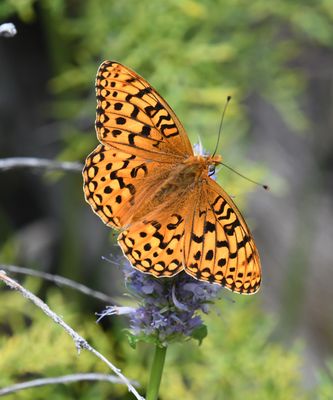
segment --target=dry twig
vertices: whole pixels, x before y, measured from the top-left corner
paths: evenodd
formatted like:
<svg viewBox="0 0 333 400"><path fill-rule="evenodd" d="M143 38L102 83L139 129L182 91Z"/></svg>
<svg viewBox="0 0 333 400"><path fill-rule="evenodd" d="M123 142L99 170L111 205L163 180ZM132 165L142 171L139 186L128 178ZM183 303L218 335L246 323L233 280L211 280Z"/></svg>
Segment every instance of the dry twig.
<svg viewBox="0 0 333 400"><path fill-rule="evenodd" d="M78 172L82 170L83 166L80 162L58 161L40 158L24 157L13 157L9 158L0 159L0 170L5 170L21 168L39 168L51 170L60 170Z"/></svg>
<svg viewBox="0 0 333 400"><path fill-rule="evenodd" d="M87 295L95 298L110 304L116 304L116 302L109 296L101 292L92 289L82 284L76 282L67 278L57 275L47 273L23 267L16 266L12 265L0 264L0 269L16 273L27 275L34 276L53 282L62 286L66 286L81 292Z"/></svg>
<svg viewBox="0 0 333 400"><path fill-rule="evenodd" d="M8 286L13 289L18 291L25 297L31 301L56 323L58 324L71 336L75 343L77 349L80 354L81 349L85 349L91 352L98 358L108 365L109 367L120 379L128 388L138 400L145 400L136 390L129 380L122 374L120 369L116 368L111 362L94 348L81 336L75 331L67 324L54 312L42 300L26 289L17 282L11 278L6 275L5 271L0 270L0 279Z"/></svg>
<svg viewBox="0 0 333 400"><path fill-rule="evenodd" d="M4 23L0 25L0 36L8 38L14 37L16 35L17 31L15 25L12 23Z"/></svg>
<svg viewBox="0 0 333 400"><path fill-rule="evenodd" d="M53 384L65 384L80 381L85 381L89 380L98 381L107 381L113 383L123 383L117 376L105 374L97 373L82 373L80 374L74 374L56 377L48 378L42 378L20 383L0 389L0 396L11 394L18 391L36 387L48 385Z"/></svg>

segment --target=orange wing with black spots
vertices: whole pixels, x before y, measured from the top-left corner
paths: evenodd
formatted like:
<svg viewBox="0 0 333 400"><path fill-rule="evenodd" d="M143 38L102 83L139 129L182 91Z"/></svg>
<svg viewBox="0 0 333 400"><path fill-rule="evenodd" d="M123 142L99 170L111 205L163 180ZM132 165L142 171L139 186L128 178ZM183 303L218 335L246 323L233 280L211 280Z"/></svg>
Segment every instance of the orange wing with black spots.
<svg viewBox="0 0 333 400"><path fill-rule="evenodd" d="M215 181L209 178L203 185L192 216L185 229L185 259L184 263L186 272L200 280L218 283L233 291L246 294L254 293L258 291L261 279L261 269L259 257L254 241L247 224L232 200Z"/></svg>
<svg viewBox="0 0 333 400"><path fill-rule="evenodd" d="M251 234L242 216L228 195L211 179L209 179L188 193L174 193L175 197L146 216L144 220L131 225L119 235L118 241L125 255L135 268L158 277L165 276L172 276L183 270L196 279L219 284L235 292L246 294L251 294L257 292L260 286L261 274L260 260Z"/></svg>
<svg viewBox="0 0 333 400"><path fill-rule="evenodd" d="M132 154L122 152L104 145L99 145L87 158L83 172L85 197L95 213L102 219L105 224L114 228L122 228L139 219L148 212L154 206L153 197L160 184L167 178L170 167L166 164L160 164L154 161L146 160Z"/></svg>
<svg viewBox="0 0 333 400"><path fill-rule="evenodd" d="M184 235L184 220L182 214L176 211L170 214L165 214L157 220L149 219L134 224L119 234L118 241L125 255L129 260L134 268L146 273L149 273L157 277L171 277L178 273L184 269L183 259Z"/></svg>
<svg viewBox="0 0 333 400"><path fill-rule="evenodd" d="M261 271L258 253L251 234L243 218L234 203L218 184L209 177L209 167L219 163L220 157L194 155L189 139L179 120L164 99L139 75L117 62L105 61L99 68L96 80L97 105L96 130L100 144L87 158L83 172L85 198L97 215L108 225L121 231L117 241L134 268L157 277L169 277L183 271L197 279L220 284L233 291L244 294L256 293L260 285Z"/></svg>
<svg viewBox="0 0 333 400"><path fill-rule="evenodd" d="M120 150L160 162L172 162L194 154L186 132L178 119L166 101L153 89L149 83L133 71L117 62L105 61L99 68L96 79L97 110L96 123L96 129L98 138L103 144L114 147Z"/></svg>

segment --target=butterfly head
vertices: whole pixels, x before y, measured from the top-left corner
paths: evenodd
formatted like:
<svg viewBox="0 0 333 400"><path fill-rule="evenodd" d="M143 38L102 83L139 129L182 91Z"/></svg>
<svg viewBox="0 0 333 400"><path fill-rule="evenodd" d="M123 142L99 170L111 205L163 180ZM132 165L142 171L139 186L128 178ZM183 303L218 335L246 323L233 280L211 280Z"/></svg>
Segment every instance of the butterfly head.
<svg viewBox="0 0 333 400"><path fill-rule="evenodd" d="M211 156L209 155L195 155L191 156L184 161L183 166L180 173L179 172L179 177L185 185L196 181L208 175L211 176L215 173L215 169L216 165L220 164L222 160L222 157L218 155Z"/></svg>
<svg viewBox="0 0 333 400"><path fill-rule="evenodd" d="M207 159L207 163L210 165L214 165L215 166L221 163L222 161L222 156L218 155L211 156L209 155L205 158Z"/></svg>
<svg viewBox="0 0 333 400"><path fill-rule="evenodd" d="M214 178L216 165L218 165L222 162L222 158L220 155L216 155L212 156L208 155L207 157L208 171L208 175Z"/></svg>

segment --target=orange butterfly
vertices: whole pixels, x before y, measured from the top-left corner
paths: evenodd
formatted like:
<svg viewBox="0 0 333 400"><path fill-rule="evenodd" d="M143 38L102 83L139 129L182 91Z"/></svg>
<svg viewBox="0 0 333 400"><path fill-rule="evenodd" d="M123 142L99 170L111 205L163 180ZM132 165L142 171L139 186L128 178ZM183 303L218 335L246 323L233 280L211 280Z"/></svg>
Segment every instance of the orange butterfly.
<svg viewBox="0 0 333 400"><path fill-rule="evenodd" d="M109 226L119 229L118 243L134 268L157 277L171 277L183 270L196 279L220 284L233 291L245 294L255 293L260 288L261 270L258 252L248 226L234 203L221 187L209 175L210 169L221 162L221 156L195 155L188 137L182 125L166 101L139 75L117 62L104 61L98 71L96 81L97 107L96 128L99 145L87 158L83 172L85 197L95 213Z"/></svg>

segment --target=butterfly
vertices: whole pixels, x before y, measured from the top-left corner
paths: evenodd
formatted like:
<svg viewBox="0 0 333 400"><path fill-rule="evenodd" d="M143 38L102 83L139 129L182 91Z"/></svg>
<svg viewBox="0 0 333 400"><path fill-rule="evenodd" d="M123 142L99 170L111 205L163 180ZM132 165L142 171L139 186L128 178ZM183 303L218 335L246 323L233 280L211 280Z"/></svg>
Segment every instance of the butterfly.
<svg viewBox="0 0 333 400"><path fill-rule="evenodd" d="M185 129L169 105L146 80L130 69L115 61L104 61L99 68L96 79L97 108L95 125L99 144L86 160L83 172L85 198L95 212L107 225L120 231L118 242L123 252L134 268L157 277L171 277L183 271L199 280L219 284L237 293L250 294L258 291L261 279L261 269L259 256L254 240L244 219L231 198L211 176L211 170L222 161L220 156L195 155Z"/></svg>

